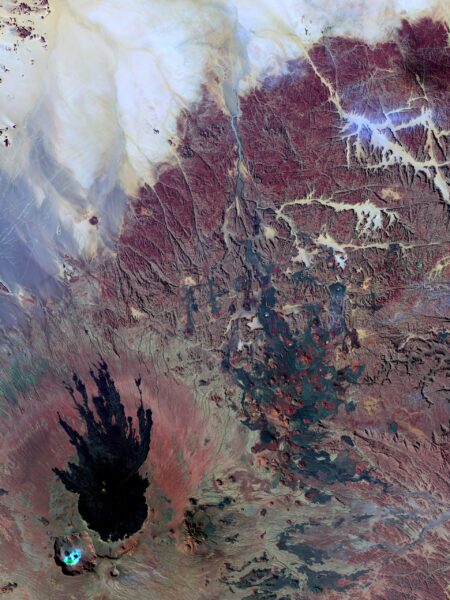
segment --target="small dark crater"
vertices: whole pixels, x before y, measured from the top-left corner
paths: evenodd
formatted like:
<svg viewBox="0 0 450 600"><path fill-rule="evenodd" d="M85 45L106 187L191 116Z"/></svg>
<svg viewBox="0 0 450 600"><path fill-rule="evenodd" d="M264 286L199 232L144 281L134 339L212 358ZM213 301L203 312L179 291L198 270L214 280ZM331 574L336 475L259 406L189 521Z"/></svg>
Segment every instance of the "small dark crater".
<svg viewBox="0 0 450 600"><path fill-rule="evenodd" d="M0 588L0 592L1 594L5 594L13 592L18 586L19 585L15 582L10 582L5 585L4 585Z"/></svg>
<svg viewBox="0 0 450 600"><path fill-rule="evenodd" d="M145 492L149 484L147 479L139 474L139 470L145 461L149 451L152 422L152 414L150 409L144 409L139 377L135 382L140 394L140 404L137 411L138 432L136 431L131 415L127 417L117 389L109 374L107 364L102 360L95 372L91 369L90 374L97 387L98 395L94 395L91 400L96 413L92 410L84 383L75 373L73 377L74 388L71 384L66 386L86 427L85 434L80 434L58 415L60 424L70 438L70 442L77 450L78 464L69 462L66 470L53 469L68 491L79 494L78 506L80 514L91 529L99 533L102 539L114 541L128 537L140 530L148 514ZM75 397L76 392L81 400Z"/></svg>
<svg viewBox="0 0 450 600"><path fill-rule="evenodd" d="M93 215L89 220L89 223L94 226L98 224L99 220L97 216Z"/></svg>

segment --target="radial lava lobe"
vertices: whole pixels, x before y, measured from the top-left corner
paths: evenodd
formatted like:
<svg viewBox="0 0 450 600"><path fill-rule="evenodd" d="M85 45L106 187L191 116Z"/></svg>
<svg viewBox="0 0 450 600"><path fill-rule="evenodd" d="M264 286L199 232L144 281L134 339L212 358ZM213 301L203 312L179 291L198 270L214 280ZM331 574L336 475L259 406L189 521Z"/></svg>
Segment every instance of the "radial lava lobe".
<svg viewBox="0 0 450 600"><path fill-rule="evenodd" d="M73 429L59 414L59 422L69 437L71 443L77 450L78 464L69 462L66 470L53 469L68 491L79 494L78 506L80 514L91 529L99 533L102 539L115 541L130 536L140 530L148 514L145 492L149 484L147 479L139 474L139 470L145 461L149 451L152 422L152 411L143 407L139 378L135 381L140 394L140 405L137 412L138 433L133 425L132 416L127 417L117 389L109 373L106 363L102 361L95 371L91 370L90 374L97 387L98 393L91 398L95 413L91 408L85 385L77 374L73 375L74 388L71 384L66 386L73 399L77 409L86 426L86 431L83 435Z"/></svg>

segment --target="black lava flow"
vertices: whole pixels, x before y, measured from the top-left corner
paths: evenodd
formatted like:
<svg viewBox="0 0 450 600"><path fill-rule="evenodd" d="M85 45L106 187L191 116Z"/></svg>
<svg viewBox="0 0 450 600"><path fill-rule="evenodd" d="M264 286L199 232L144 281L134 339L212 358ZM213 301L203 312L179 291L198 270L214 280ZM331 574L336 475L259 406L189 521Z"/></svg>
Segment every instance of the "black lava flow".
<svg viewBox="0 0 450 600"><path fill-rule="evenodd" d="M135 380L140 396L140 403L137 412L138 433L133 425L132 416L126 416L120 396L110 375L106 363L102 360L95 371L91 370L90 374L97 387L98 395L92 396L92 403L96 413L91 409L85 385L77 375L73 375L74 388L71 384L66 386L75 403L77 409L86 426L86 432L82 434L75 430L58 414L60 424L69 437L71 444L76 448L79 464L68 463L66 470L53 469L68 491L79 494L78 506L80 514L91 529L97 532L103 540L116 541L130 536L140 530L148 514L145 492L149 484L147 479L139 474L139 470L145 461L149 451L152 422L152 414L150 409L144 410L139 378ZM80 399L76 398L76 391Z"/></svg>

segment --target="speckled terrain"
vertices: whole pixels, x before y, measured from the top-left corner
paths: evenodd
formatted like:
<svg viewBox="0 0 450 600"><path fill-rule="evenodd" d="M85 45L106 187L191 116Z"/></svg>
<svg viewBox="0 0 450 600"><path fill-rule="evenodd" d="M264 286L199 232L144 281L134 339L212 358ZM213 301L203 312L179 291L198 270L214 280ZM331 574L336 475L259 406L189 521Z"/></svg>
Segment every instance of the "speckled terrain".
<svg viewBox="0 0 450 600"><path fill-rule="evenodd" d="M125 185L109 200L84 214L83 226L97 233L89 255L65 249L60 267L49 274L45 294L42 281L26 276L16 288L6 282L0 290L2 365L0 383L0 593L21 599L246 600L445 600L450 597L450 414L449 410L450 138L450 52L447 22L438 15L402 19L378 41L324 31L313 41L301 45L297 58L287 57L282 71L264 75L240 91L220 69L207 68L198 98L178 112L174 133L165 137L171 157L153 163L153 180L142 178L131 194ZM86 554L86 562L67 566L63 558L73 549ZM31 35L11 21L21 39ZM153 136L166 136L155 125Z"/></svg>

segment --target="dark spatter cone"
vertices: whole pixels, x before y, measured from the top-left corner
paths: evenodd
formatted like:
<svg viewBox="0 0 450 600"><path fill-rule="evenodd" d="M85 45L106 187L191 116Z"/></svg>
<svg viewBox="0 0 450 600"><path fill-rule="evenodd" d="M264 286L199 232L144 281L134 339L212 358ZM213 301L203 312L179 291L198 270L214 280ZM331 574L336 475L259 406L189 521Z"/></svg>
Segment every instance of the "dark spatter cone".
<svg viewBox="0 0 450 600"><path fill-rule="evenodd" d="M217 528L214 517L216 517L218 512L222 511L232 503L231 497L225 497L220 503L200 503L194 498L190 498L191 508L185 511L185 517L184 522L186 546L192 550L203 544L218 544L217 533ZM239 534L232 536L224 537L225 543L234 543L239 536ZM232 521L228 518L220 518L219 522L223 530L225 525L229 525Z"/></svg>
<svg viewBox="0 0 450 600"><path fill-rule="evenodd" d="M97 386L98 395L91 397L98 418L91 409L85 385L77 375L73 375L74 389L71 385L67 386L79 413L86 425L86 432L82 435L75 430L59 416L60 424L69 436L71 444L77 449L78 464L69 462L66 470L53 469L67 489L80 495L78 506L81 515L91 529L99 533L102 539L115 541L132 535L141 528L148 514L145 493L149 481L138 473L149 452L152 421L151 409L144 410L140 385L140 379L135 380L141 399L137 414L139 433L134 429L132 417L126 415L117 390L105 362L101 362L97 368L97 374L91 369L90 374ZM75 390L80 395L81 403L75 397Z"/></svg>

